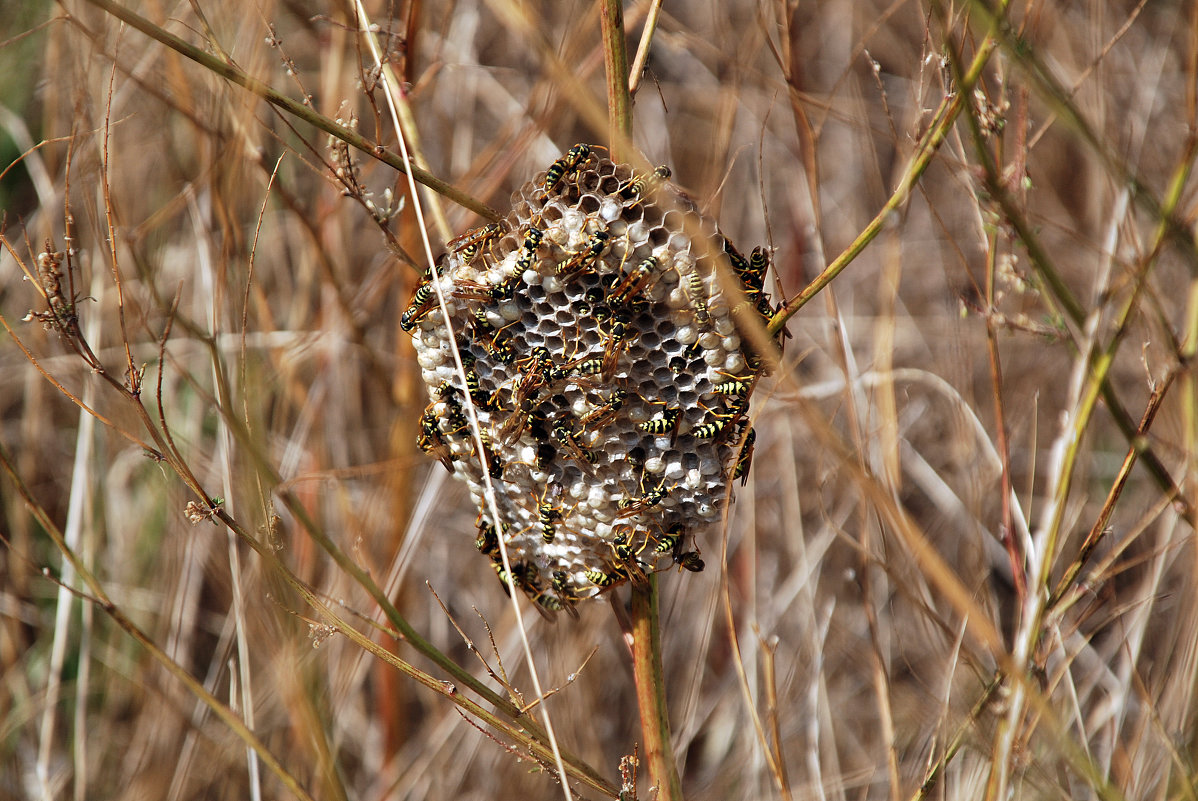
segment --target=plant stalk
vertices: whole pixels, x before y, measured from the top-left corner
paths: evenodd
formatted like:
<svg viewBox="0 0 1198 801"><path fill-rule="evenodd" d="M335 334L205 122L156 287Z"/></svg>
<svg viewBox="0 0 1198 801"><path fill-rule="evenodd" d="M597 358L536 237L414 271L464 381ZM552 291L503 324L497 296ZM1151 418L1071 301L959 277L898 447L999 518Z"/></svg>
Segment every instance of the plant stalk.
<svg viewBox="0 0 1198 801"><path fill-rule="evenodd" d="M632 125L628 62L623 17L622 0L602 0L600 7L601 28L604 45L604 51L609 123L609 139L612 160L618 162L625 160L627 156L624 152L626 144L631 142Z"/></svg>
<svg viewBox="0 0 1198 801"><path fill-rule="evenodd" d="M634 675L647 763L651 779L658 789L657 798L663 801L681 801L682 795L679 775L673 753L666 701L662 663L658 607L657 576L652 575L647 587L632 586L631 609L631 643Z"/></svg>

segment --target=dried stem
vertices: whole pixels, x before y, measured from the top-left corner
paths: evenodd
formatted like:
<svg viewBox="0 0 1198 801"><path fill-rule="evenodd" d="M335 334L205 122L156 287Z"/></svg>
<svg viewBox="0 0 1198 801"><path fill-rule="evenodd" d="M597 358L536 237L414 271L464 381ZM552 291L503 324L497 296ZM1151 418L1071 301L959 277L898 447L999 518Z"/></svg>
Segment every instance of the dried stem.
<svg viewBox="0 0 1198 801"><path fill-rule="evenodd" d="M250 76L238 68L186 42L112 0L86 0L125 22L138 30L233 83L238 85L286 112L372 156L402 173L407 173L408 169L401 157L371 142L364 137L318 113L310 107L281 94L266 84ZM498 212L454 186L413 165L410 174L417 181L449 199L489 220L496 221L501 218Z"/></svg>

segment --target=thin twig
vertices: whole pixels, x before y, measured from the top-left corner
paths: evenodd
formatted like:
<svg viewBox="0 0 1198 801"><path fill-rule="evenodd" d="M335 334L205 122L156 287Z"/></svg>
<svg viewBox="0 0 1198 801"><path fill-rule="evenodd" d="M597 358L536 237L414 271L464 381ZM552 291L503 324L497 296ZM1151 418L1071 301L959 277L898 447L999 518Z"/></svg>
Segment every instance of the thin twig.
<svg viewBox="0 0 1198 801"><path fill-rule="evenodd" d="M663 0L651 0L641 37L630 71L628 82L628 93L634 97L639 87L641 76L644 71L662 7Z"/></svg>
<svg viewBox="0 0 1198 801"><path fill-rule="evenodd" d="M402 158L371 142L356 132L338 124L309 107L282 94L236 67L188 43L128 9L110 0L86 0L92 4L120 19L138 30L204 67L290 114L339 139L401 172L408 172ZM454 186L413 165L410 174L417 181L456 203L491 221L497 221L501 218L498 212Z"/></svg>

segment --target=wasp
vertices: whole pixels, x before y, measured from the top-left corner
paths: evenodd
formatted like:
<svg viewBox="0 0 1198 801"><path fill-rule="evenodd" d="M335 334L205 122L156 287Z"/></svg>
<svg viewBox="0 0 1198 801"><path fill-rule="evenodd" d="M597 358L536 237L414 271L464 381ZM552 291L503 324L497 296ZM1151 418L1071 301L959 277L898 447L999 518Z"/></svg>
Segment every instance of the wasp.
<svg viewBox="0 0 1198 801"><path fill-rule="evenodd" d="M598 406L579 419L578 424L580 428L599 428L610 423L623 406L627 397L628 392L620 387L612 390L606 402Z"/></svg>
<svg viewBox="0 0 1198 801"><path fill-rule="evenodd" d="M540 607L551 612L560 611L564 608L573 618L578 619L578 613L573 605L579 598L571 590L567 573L561 570L554 570L551 575L550 587L557 595L550 595L545 591L533 599Z"/></svg>
<svg viewBox="0 0 1198 801"><path fill-rule="evenodd" d="M675 435L681 415L681 408L667 408L661 412L661 417L638 423L635 428L640 431L657 435L668 434Z"/></svg>
<svg viewBox="0 0 1198 801"><path fill-rule="evenodd" d="M511 364L515 359L515 352L510 338L497 336L491 340L489 344L485 346L486 351L490 357L500 364Z"/></svg>
<svg viewBox="0 0 1198 801"><path fill-rule="evenodd" d="M688 571L695 572L701 572L705 565L698 552L684 550L687 533L684 524L678 523L670 527L666 535L659 539L654 549L657 554L671 553L672 561Z"/></svg>
<svg viewBox="0 0 1198 801"><path fill-rule="evenodd" d="M628 498L622 499L618 504L619 512L617 517L622 518L631 516L657 505L669 495L670 489L663 484L645 493L638 499Z"/></svg>
<svg viewBox="0 0 1198 801"><path fill-rule="evenodd" d="M714 421L702 424L691 429L690 434L697 439L710 439L719 435L725 428L730 418L724 416L716 415Z"/></svg>
<svg viewBox="0 0 1198 801"><path fill-rule="evenodd" d="M552 499L556 499L562 492L562 487L555 483L549 485L542 496L538 500L538 520L541 527L542 536L545 542L552 542L556 533L556 523L564 517L564 513L550 501L545 500L545 494L552 492Z"/></svg>
<svg viewBox="0 0 1198 801"><path fill-rule="evenodd" d="M597 457L593 452L582 447L578 442L576 436L567 422L560 422L553 429L553 437L559 443L564 446L571 456L581 465L589 465L594 463Z"/></svg>
<svg viewBox="0 0 1198 801"><path fill-rule="evenodd" d="M673 527L671 527L670 532L658 538L653 550L657 554L664 554L672 552L675 548L680 538L680 534L674 533L676 529L680 529L682 524L677 524Z"/></svg>
<svg viewBox="0 0 1198 801"><path fill-rule="evenodd" d="M599 588L605 589L624 579L618 572L595 569L587 569L584 573L586 579Z"/></svg>
<svg viewBox="0 0 1198 801"><path fill-rule="evenodd" d="M542 591L532 598L536 608L548 622L555 622L554 614L563 610L570 614L572 618L579 619L579 614L573 605L574 599L553 594L547 591Z"/></svg>
<svg viewBox="0 0 1198 801"><path fill-rule="evenodd" d="M464 264L469 264L481 249L501 236L505 232L503 227L500 223L494 222L470 230L450 241L447 245L448 250L458 254Z"/></svg>
<svg viewBox="0 0 1198 801"><path fill-rule="evenodd" d="M454 470L452 463L457 458L452 452L439 429L438 422L435 412L430 408L425 410L421 418L421 424L417 439L417 445L422 451L436 457L451 474Z"/></svg>
<svg viewBox="0 0 1198 801"><path fill-rule="evenodd" d="M685 525L681 523L676 523L668 529L666 533L657 538L653 551L657 554L673 553L685 539L686 533Z"/></svg>
<svg viewBox="0 0 1198 801"><path fill-rule="evenodd" d="M527 422L527 416L532 411L536 394L549 383L549 372L553 366L548 349L541 347L535 347L529 355L515 364L525 373L513 392L513 405L521 417L506 422L501 437L509 442L517 436ZM512 433L513 427L516 433Z"/></svg>
<svg viewBox="0 0 1198 801"><path fill-rule="evenodd" d="M494 411L499 408L497 401L498 391L490 393L481 386L481 379L472 367L465 370L465 381L468 394L481 410L488 411Z"/></svg>
<svg viewBox="0 0 1198 801"><path fill-rule="evenodd" d="M418 286L413 295L411 302L400 318L400 326L403 331L410 332L415 326L434 306L434 289L431 281L425 281Z"/></svg>
<svg viewBox="0 0 1198 801"><path fill-rule="evenodd" d="M712 388L715 393L725 395L734 395L742 397L749 393L750 383L748 380L733 377L731 380L715 383Z"/></svg>
<svg viewBox="0 0 1198 801"><path fill-rule="evenodd" d="M535 565L520 561L511 564L511 583L529 595L540 592L539 579L539 572ZM508 579L509 575L503 566L502 560L496 554L493 558L493 566L506 594L510 595L509 583Z"/></svg>
<svg viewBox="0 0 1198 801"><path fill-rule="evenodd" d="M608 245L610 235L605 231L595 231L580 250L556 265L555 274L559 277L567 277L586 269L599 259Z"/></svg>
<svg viewBox="0 0 1198 801"><path fill-rule="evenodd" d="M649 280L657 270L658 264L657 258L651 255L639 263L614 289L609 299L612 303L623 304L643 289Z"/></svg>
<svg viewBox="0 0 1198 801"><path fill-rule="evenodd" d="M746 484L748 479L748 471L751 464L756 438L756 433L754 428L750 427L738 456L733 473L733 479L740 478L742 487Z"/></svg>
<svg viewBox="0 0 1198 801"><path fill-rule="evenodd" d="M565 570L556 570L551 573L551 587L560 594L566 595L569 588L569 577Z"/></svg>
<svg viewBox="0 0 1198 801"><path fill-rule="evenodd" d="M564 155L553 163L548 169L545 176L543 187L546 195L554 190L565 176L578 170L589 158L591 154L591 149L588 145L580 143L575 145Z"/></svg>
<svg viewBox="0 0 1198 801"><path fill-rule="evenodd" d="M540 442L537 448L536 455L536 463L539 470L545 473L557 458L557 452L553 445L548 442Z"/></svg>
<svg viewBox="0 0 1198 801"><path fill-rule="evenodd" d="M636 177L620 189L619 193L622 198L629 200L636 198L636 203L631 204L634 206L646 197L656 191L661 182L671 177L672 173L669 167L663 165L657 167L649 174Z"/></svg>
<svg viewBox="0 0 1198 801"><path fill-rule="evenodd" d="M500 441L507 445L516 440L528 425L536 408L536 402L530 398L525 398L517 403L515 409L499 430L498 435Z"/></svg>
<svg viewBox="0 0 1198 801"><path fill-rule="evenodd" d="M627 314L617 312L613 315L611 323L604 334L606 340L602 357L602 374L609 379L616 369L618 358L622 347L626 347L632 337L629 337L628 326L630 321Z"/></svg>
<svg viewBox="0 0 1198 801"><path fill-rule="evenodd" d="M500 283L492 285L466 280L457 280L455 289L451 294L456 298L497 302L513 299L521 281L521 276L517 274L509 276Z"/></svg>
<svg viewBox="0 0 1198 801"><path fill-rule="evenodd" d="M520 274L531 268L533 262L537 251L544 237L544 230L530 226L526 233L524 242L516 264L516 273Z"/></svg>
<svg viewBox="0 0 1198 801"><path fill-rule="evenodd" d="M724 239L724 251L728 257L733 270L737 277L745 284L750 283L751 267L749 262L735 247L729 240Z"/></svg>
<svg viewBox="0 0 1198 801"><path fill-rule="evenodd" d="M447 381L438 388L438 394L445 402L447 409L446 419L452 426L451 432L456 433L466 429L469 425L458 395L459 390Z"/></svg>
<svg viewBox="0 0 1198 801"><path fill-rule="evenodd" d="M765 248L758 246L750 254L747 271L741 276L745 283L760 289L764 288L765 274L769 266L769 257Z"/></svg>
<svg viewBox="0 0 1198 801"><path fill-rule="evenodd" d="M499 547L498 538L493 524L481 514L476 522L478 529L478 534L475 544L481 554L488 555L497 554ZM510 528L510 524L504 523L502 529L505 534Z"/></svg>
<svg viewBox="0 0 1198 801"><path fill-rule="evenodd" d="M505 466L503 461L499 454L495 452L490 434L485 430L479 432L482 443L481 461L488 474L491 478L501 479Z"/></svg>
<svg viewBox="0 0 1198 801"><path fill-rule="evenodd" d="M702 275L696 265L686 276L682 287L695 311L696 319L701 323L709 322L710 316L705 298L705 292Z"/></svg>
<svg viewBox="0 0 1198 801"><path fill-rule="evenodd" d="M741 396L735 404L724 413L712 412L710 421L691 429L690 434L697 439L710 439L719 436L730 424L739 419L744 412L748 404L748 398Z"/></svg>
<svg viewBox="0 0 1198 801"><path fill-rule="evenodd" d="M644 586L648 580L638 561L639 550L634 550L627 532L621 531L615 535L610 544L621 565L620 572L627 576L633 583L639 586Z"/></svg>

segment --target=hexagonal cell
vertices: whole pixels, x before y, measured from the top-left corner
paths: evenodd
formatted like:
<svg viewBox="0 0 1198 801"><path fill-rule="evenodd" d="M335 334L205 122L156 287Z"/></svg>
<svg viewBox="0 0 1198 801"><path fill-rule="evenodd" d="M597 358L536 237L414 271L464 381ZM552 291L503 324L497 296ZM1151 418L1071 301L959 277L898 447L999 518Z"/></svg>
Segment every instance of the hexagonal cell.
<svg viewBox="0 0 1198 801"><path fill-rule="evenodd" d="M739 279L756 308L764 305L763 270L740 257L712 220L699 216L694 204L666 180L599 157L593 148L575 148L513 195L512 210L500 224L504 234L476 253L449 252L440 273L450 307L448 321L419 289L407 316L416 318L414 343L430 399L417 441L467 483L480 511L479 550L498 561L498 540L482 500L484 472L495 489L512 581L548 615L677 563L693 571L703 564L689 549L705 524L718 522L749 421L745 412L755 377L746 365L761 363L745 346L718 288L716 260ZM744 394L729 397L712 389L721 369L747 384ZM480 454L469 427L466 405L474 405L485 440ZM468 364L466 376L457 374L449 350L454 337ZM634 270L652 255L652 272L638 276ZM561 171L560 180L548 187L545 175Z"/></svg>

